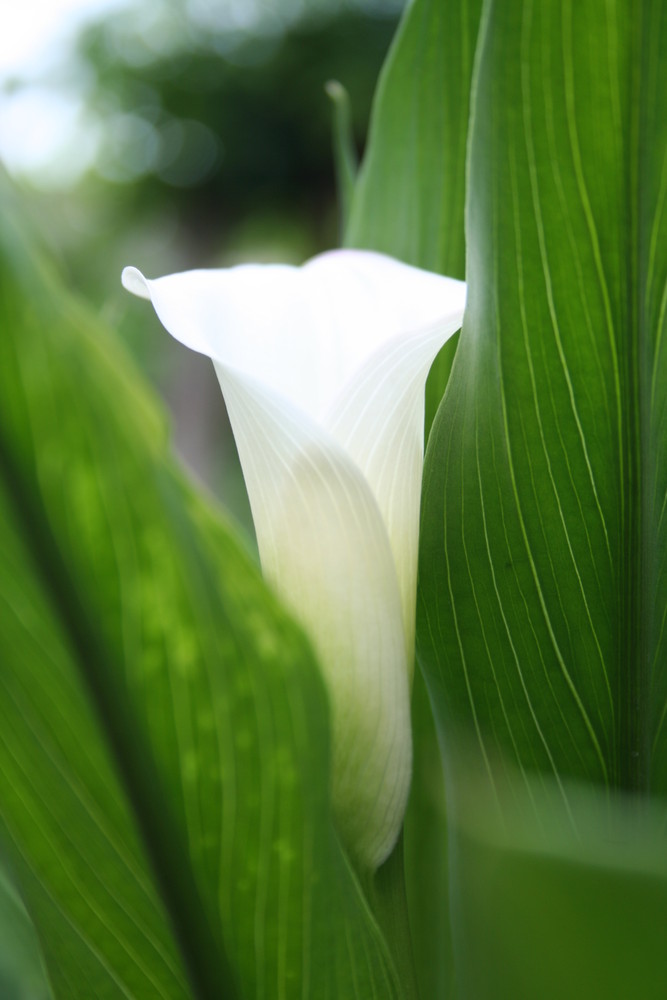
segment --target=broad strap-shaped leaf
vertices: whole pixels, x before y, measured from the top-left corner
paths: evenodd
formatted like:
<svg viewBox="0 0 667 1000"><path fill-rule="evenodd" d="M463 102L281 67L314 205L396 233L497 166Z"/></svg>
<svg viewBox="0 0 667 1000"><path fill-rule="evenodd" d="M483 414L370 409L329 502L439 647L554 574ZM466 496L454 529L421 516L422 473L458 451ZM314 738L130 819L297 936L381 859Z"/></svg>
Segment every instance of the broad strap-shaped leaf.
<svg viewBox="0 0 667 1000"><path fill-rule="evenodd" d="M22 902L6 871L0 869L0 994L4 1000L52 1000L40 947L35 930Z"/></svg>
<svg viewBox="0 0 667 1000"><path fill-rule="evenodd" d="M527 1L487 3L479 45L470 152L467 224L469 298L457 359L427 454L420 570L419 643L445 744L454 761L460 732L475 741L490 770L500 752L520 768L630 789L667 792L667 735L665 731L667 568L667 351L665 346L667 255L667 119L663 113L667 81L667 5L657 0L638 6L623 0L600 5Z"/></svg>
<svg viewBox="0 0 667 1000"><path fill-rule="evenodd" d="M97 721L75 672L68 640L54 614L47 594L32 570L33 555L22 542L22 533L6 491L3 462L2 513L2 562L0 628L2 663L0 701L2 779L0 812L3 838L25 902L37 928L55 997L122 996L190 997L187 977L152 877L105 744L97 730Z"/></svg>
<svg viewBox="0 0 667 1000"><path fill-rule="evenodd" d="M488 784L466 774L468 785L456 807L451 833L456 862L452 869L452 900L457 928L457 976L460 1000L565 1000L624 1000L628 997L662 1000L667 978L667 864L664 847L665 803L647 803L640 821L631 799L584 786L567 787L567 799L578 820L576 835L557 784L535 780L517 796L499 782L503 805L502 818Z"/></svg>
<svg viewBox="0 0 667 1000"><path fill-rule="evenodd" d="M392 958L333 833L329 799L328 708L318 670L304 638L276 602L218 514L188 488L167 457L164 431L153 401L105 329L74 303L25 248L24 240L4 217L1 278L0 409L2 512L0 599L0 825L25 902L39 934L57 997L231 996L233 987L221 959L226 953L242 997L401 997ZM143 788L151 816L140 806Z"/></svg>
<svg viewBox="0 0 667 1000"><path fill-rule="evenodd" d="M482 0L443 2L439 0L416 0L408 5L379 81L374 103L367 150L359 173L346 232L346 245L378 250L420 267L463 279L465 270L464 231L465 165L471 75Z"/></svg>

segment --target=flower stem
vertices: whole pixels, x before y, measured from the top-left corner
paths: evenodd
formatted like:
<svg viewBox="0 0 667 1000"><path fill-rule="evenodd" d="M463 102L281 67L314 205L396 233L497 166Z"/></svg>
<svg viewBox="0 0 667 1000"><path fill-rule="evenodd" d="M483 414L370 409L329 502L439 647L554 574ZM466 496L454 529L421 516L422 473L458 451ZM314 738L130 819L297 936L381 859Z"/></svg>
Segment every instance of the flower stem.
<svg viewBox="0 0 667 1000"><path fill-rule="evenodd" d="M370 905L385 937L392 958L395 964L404 992L404 1000L420 1000L415 969L409 921L404 869L403 833L389 858L378 870L367 888Z"/></svg>

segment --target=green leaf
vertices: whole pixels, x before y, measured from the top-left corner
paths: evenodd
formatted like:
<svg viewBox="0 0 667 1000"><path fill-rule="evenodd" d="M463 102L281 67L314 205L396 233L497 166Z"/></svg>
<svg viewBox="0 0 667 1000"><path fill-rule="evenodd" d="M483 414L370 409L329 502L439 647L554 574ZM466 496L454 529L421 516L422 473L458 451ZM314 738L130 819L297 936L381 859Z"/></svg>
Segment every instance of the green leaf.
<svg viewBox="0 0 667 1000"><path fill-rule="evenodd" d="M663 113L667 79L667 5L657 0L639 6L620 0L603 5L524 1L487 3L479 43L472 114L467 215L469 306L452 376L430 440L425 473L418 640L454 780L460 732L474 740L491 773L500 754L523 772L582 779L613 788L667 792L667 646L667 446L667 312L667 119Z"/></svg>
<svg viewBox="0 0 667 1000"><path fill-rule="evenodd" d="M374 101L367 150L357 181L345 235L345 245L380 251L429 270L463 279L465 271L464 215L466 150L472 68L482 0L414 0L408 7L380 77ZM433 367L427 386L426 429L427 434L446 385L458 338L447 343Z"/></svg>
<svg viewBox="0 0 667 1000"><path fill-rule="evenodd" d="M34 928L24 907L6 872L0 869L0 994L4 1000L51 1000L52 996L47 981L38 940Z"/></svg>
<svg viewBox="0 0 667 1000"><path fill-rule="evenodd" d="M482 0L447 2L439 0L414 0L408 7L380 77L374 101L367 151L358 177L345 244L387 253L414 265L462 279L465 271L464 230L465 162L472 65Z"/></svg>
<svg viewBox="0 0 667 1000"><path fill-rule="evenodd" d="M515 1000L538 997L542 1000L624 1000L629 997L662 1000L667 979L667 865L664 847L665 807L647 809L639 823L632 802L615 797L610 801L589 789L568 787L568 797L578 822L575 836L557 785L546 790L534 782L528 792L505 804L503 820L487 788L472 779L457 812L457 821L452 831L457 861L453 875L453 897L459 931L457 956L461 1000Z"/></svg>
<svg viewBox="0 0 667 1000"><path fill-rule="evenodd" d="M264 585L255 566L217 513L188 486L169 458L162 418L137 375L104 328L66 295L53 275L32 254L7 204L0 243L0 659L0 831L41 943L56 996L66 998L227 996L401 997L393 960L336 838L330 817L328 711L323 685L307 644Z"/></svg>

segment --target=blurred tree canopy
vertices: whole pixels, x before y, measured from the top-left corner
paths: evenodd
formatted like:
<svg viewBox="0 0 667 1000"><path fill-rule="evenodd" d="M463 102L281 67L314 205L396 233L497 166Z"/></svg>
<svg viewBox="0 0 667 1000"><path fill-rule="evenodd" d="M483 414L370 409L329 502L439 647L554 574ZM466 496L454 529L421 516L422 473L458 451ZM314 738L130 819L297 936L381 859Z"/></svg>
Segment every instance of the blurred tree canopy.
<svg viewBox="0 0 667 1000"><path fill-rule="evenodd" d="M287 199L317 201L330 197L332 177L329 118L322 86L329 77L340 79L352 96L353 123L359 141L364 138L371 98L379 70L395 27L395 17L371 16L355 9L300 21L279 35L249 35L231 45L211 32L184 31L166 50L140 53L124 44L129 36L121 18L106 20L84 32L79 49L94 76L89 100L106 129L99 164L102 176L119 182L135 182L131 189L134 203L170 201L189 205L206 203L208 221L237 216L260 200Z"/></svg>
<svg viewBox="0 0 667 1000"><path fill-rule="evenodd" d="M156 226L160 269L226 262L249 255L263 241L286 243L288 256L304 256L337 242L334 177L331 143L331 108L323 87L330 77L341 81L351 96L353 129L360 147L365 137L373 91L399 16L398 4L387 3L381 11L352 7L314 7L291 22L265 25L260 19L255 30L240 32L195 22L182 4L171 6L142 28L128 9L87 28L79 40L79 52L88 80L88 104L101 130L96 170L80 187L98 234L104 230L112 243L127 245L126 233ZM93 290L97 283L86 254L77 256L76 268L88 270ZM173 255L165 260L165 243L173 243Z"/></svg>

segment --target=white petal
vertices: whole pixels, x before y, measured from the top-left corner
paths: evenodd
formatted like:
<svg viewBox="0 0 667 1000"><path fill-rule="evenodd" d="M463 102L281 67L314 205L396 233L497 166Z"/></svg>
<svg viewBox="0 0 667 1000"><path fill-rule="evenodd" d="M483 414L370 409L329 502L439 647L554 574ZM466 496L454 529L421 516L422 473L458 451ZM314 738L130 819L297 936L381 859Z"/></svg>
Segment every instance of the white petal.
<svg viewBox="0 0 667 1000"><path fill-rule="evenodd" d="M122 281L130 291L150 299L167 330L188 346L213 358L226 400L250 498L263 568L311 637L325 674L332 703L333 753L333 800L339 828L349 849L365 866L376 867L391 850L401 825L409 787L411 763L409 680L412 663L419 499L423 453L424 382L432 360L442 344L461 324L466 286L366 251L333 251L296 268L279 265L245 265L224 271L193 271L148 282L136 269L125 269Z"/></svg>
<svg viewBox="0 0 667 1000"><path fill-rule="evenodd" d="M423 460L424 400L425 383L432 362L445 341L460 328L465 304L465 284L451 279L441 279L450 282L450 312L440 317L438 324L419 333L401 334L380 348L345 387L323 422L347 454L361 471L378 503L390 540L400 587L409 665L412 673L420 499Z"/></svg>
<svg viewBox="0 0 667 1000"><path fill-rule="evenodd" d="M408 676L399 590L389 543L377 505L359 472L323 431L270 391L220 364L216 365L237 444L250 499L263 569L310 637L322 666L332 704L333 804L339 830L349 850L365 867L376 868L391 851L401 826L409 788L411 768L411 741Z"/></svg>
<svg viewBox="0 0 667 1000"><path fill-rule="evenodd" d="M129 265L123 269L121 276L121 280L124 287L133 294L138 297L146 299L150 301L151 297L148 281L138 269Z"/></svg>
<svg viewBox="0 0 667 1000"><path fill-rule="evenodd" d="M227 269L189 271L149 281L133 268L123 271L123 282L128 290L145 297L147 288L160 320L174 337L191 348L239 370L272 388L316 419L328 411L341 390L374 351L402 332L430 327L448 310L451 286L460 284L406 265L379 254L363 251L339 250L317 256L302 267L249 264Z"/></svg>

